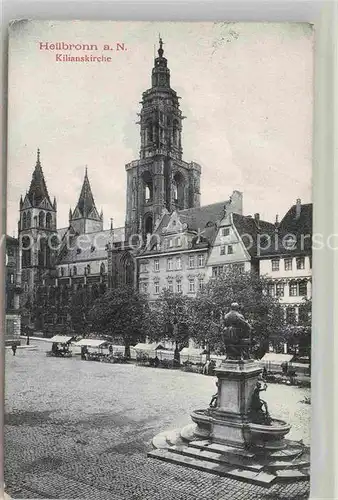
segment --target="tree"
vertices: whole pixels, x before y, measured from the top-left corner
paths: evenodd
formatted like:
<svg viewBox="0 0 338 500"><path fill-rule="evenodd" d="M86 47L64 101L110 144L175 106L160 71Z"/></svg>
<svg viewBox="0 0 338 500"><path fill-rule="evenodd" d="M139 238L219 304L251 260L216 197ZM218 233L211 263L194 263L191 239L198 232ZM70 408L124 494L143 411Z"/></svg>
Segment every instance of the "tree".
<svg viewBox="0 0 338 500"><path fill-rule="evenodd" d="M132 287L128 286L124 286L108 291L94 302L89 314L93 327L98 332L106 335L112 340L117 337L121 338L124 343L126 357L130 357L130 346L144 339L146 328L146 322L149 318L148 311L149 306L146 297L138 292Z"/></svg>
<svg viewBox="0 0 338 500"><path fill-rule="evenodd" d="M283 312L278 298L270 296L267 292L268 280L252 272L242 272L236 269L230 269L217 277L212 279L198 295L194 301L192 309L192 336L200 345L204 345L210 350L224 352L222 337L223 327L222 323L224 315L229 311L231 303L235 302L239 303L242 312L252 328L251 335L253 349L258 357L267 351L270 337L280 332L284 326Z"/></svg>
<svg viewBox="0 0 338 500"><path fill-rule="evenodd" d="M190 334L191 316L191 299L181 294L172 292L168 290L163 290L156 302L155 308L152 312L151 329L148 333L149 337L153 340L169 340L175 344L175 359L179 361L179 351L188 344Z"/></svg>
<svg viewBox="0 0 338 500"><path fill-rule="evenodd" d="M73 292L70 300L69 307L69 313L72 325L72 329L78 334L85 336L89 333L90 329L90 319L88 313L90 309L91 303L91 297L88 289L81 287Z"/></svg>

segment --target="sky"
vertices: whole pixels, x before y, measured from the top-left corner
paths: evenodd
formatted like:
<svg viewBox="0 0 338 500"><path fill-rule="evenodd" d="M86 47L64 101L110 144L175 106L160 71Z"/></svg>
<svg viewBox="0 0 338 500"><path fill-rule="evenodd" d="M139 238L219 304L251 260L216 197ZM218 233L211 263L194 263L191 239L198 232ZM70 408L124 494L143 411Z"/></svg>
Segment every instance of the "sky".
<svg viewBox="0 0 338 500"><path fill-rule="evenodd" d="M259 213L264 220L274 221L277 213L281 218L298 197L305 203L311 202L313 80L313 29L309 24L286 23L180 23L81 21L19 21L11 25L9 51L8 138L7 234L17 234L20 195L24 196L29 187L36 160L37 147L41 152L41 163L51 198L56 197L58 206L58 227L67 227L69 208L74 209L80 193L86 165L97 208L104 212L104 227L109 228L111 216L115 227L123 226L125 217L126 185L125 164L139 157L140 143L138 117L142 92L151 87L151 72L160 33L164 43L164 54L171 72L171 85L181 98L180 105L184 117L182 138L183 160L198 162L202 166L201 187L201 205L228 199L234 189L243 191L244 215ZM40 43L95 44L99 49L93 52L78 50L40 50ZM57 54L76 56L90 55L110 57L112 61L79 63L56 61ZM115 48L117 43L124 44L125 50L103 51L104 45Z"/></svg>

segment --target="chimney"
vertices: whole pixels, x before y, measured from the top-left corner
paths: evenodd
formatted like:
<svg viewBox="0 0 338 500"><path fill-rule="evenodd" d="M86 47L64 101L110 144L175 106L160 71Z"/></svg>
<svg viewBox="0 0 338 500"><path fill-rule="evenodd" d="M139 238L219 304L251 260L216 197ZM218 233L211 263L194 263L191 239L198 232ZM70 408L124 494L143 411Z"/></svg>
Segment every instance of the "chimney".
<svg viewBox="0 0 338 500"><path fill-rule="evenodd" d="M296 201L296 213L295 218L298 219L300 218L301 210L301 200L299 197Z"/></svg>
<svg viewBox="0 0 338 500"><path fill-rule="evenodd" d="M255 213L254 216L255 223L258 229L260 228L260 223L259 225L260 219L260 215L259 213Z"/></svg>

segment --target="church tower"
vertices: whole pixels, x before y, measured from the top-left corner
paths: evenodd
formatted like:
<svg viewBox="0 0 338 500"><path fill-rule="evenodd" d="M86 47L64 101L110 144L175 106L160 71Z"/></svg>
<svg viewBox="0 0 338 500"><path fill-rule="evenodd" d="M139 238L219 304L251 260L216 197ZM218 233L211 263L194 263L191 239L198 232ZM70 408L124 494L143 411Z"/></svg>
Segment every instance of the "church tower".
<svg viewBox="0 0 338 500"><path fill-rule="evenodd" d="M70 210L69 215L69 224L77 234L82 234L103 231L103 213L99 214L96 208L88 176L87 168L86 167L84 179L80 195L74 211Z"/></svg>
<svg viewBox="0 0 338 500"><path fill-rule="evenodd" d="M22 256L22 279L24 296L23 300L32 293L35 285L41 283L45 272L54 268L54 258L57 248L56 234L57 216L57 207L55 197L52 204L47 188L40 160L40 151L38 148L36 163L29 190L24 197L20 199L20 218L18 224L18 230L20 246L20 252Z"/></svg>
<svg viewBox="0 0 338 500"><path fill-rule="evenodd" d="M187 163L182 158L182 122L184 118L180 109L179 98L170 85L170 71L167 65L167 60L164 56L163 42L160 37L158 55L155 59L152 74L152 87L143 93L139 117L140 133L141 139L140 158L126 165L127 177L126 230L127 241L132 234L140 234L144 237L153 231L154 226L164 210L171 212L176 209L185 209L200 206L200 179L201 167L193 162Z"/></svg>

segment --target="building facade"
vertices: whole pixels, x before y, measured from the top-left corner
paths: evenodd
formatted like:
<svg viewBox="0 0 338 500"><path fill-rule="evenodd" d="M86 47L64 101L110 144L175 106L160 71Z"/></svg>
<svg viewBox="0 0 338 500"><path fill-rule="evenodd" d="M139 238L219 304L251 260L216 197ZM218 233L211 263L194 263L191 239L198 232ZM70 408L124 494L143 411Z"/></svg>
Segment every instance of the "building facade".
<svg viewBox="0 0 338 500"><path fill-rule="evenodd" d="M285 317L288 324L302 324L308 321L308 309L304 304L312 298L312 204L302 204L299 198L295 205L291 207L280 222L275 224L275 229L268 244L262 247L260 257L260 274L267 277L271 280L268 289L268 293L273 296L278 296L285 311Z"/></svg>
<svg viewBox="0 0 338 500"><path fill-rule="evenodd" d="M6 235L6 256L5 279L6 293L5 298L6 302L5 307L6 320L5 331L5 345L20 344L21 322L20 300L21 288L21 260L19 243L18 239Z"/></svg>
<svg viewBox="0 0 338 500"><path fill-rule="evenodd" d="M140 291L147 293L151 301L156 300L161 292L166 289L170 291L194 297L204 286L208 279L208 265L215 242L219 228L219 221L223 219L225 213L242 213L242 194L235 190L228 200L205 206L183 210L178 210L171 213L164 214L160 220L147 247L137 256L138 268L138 282Z"/></svg>

